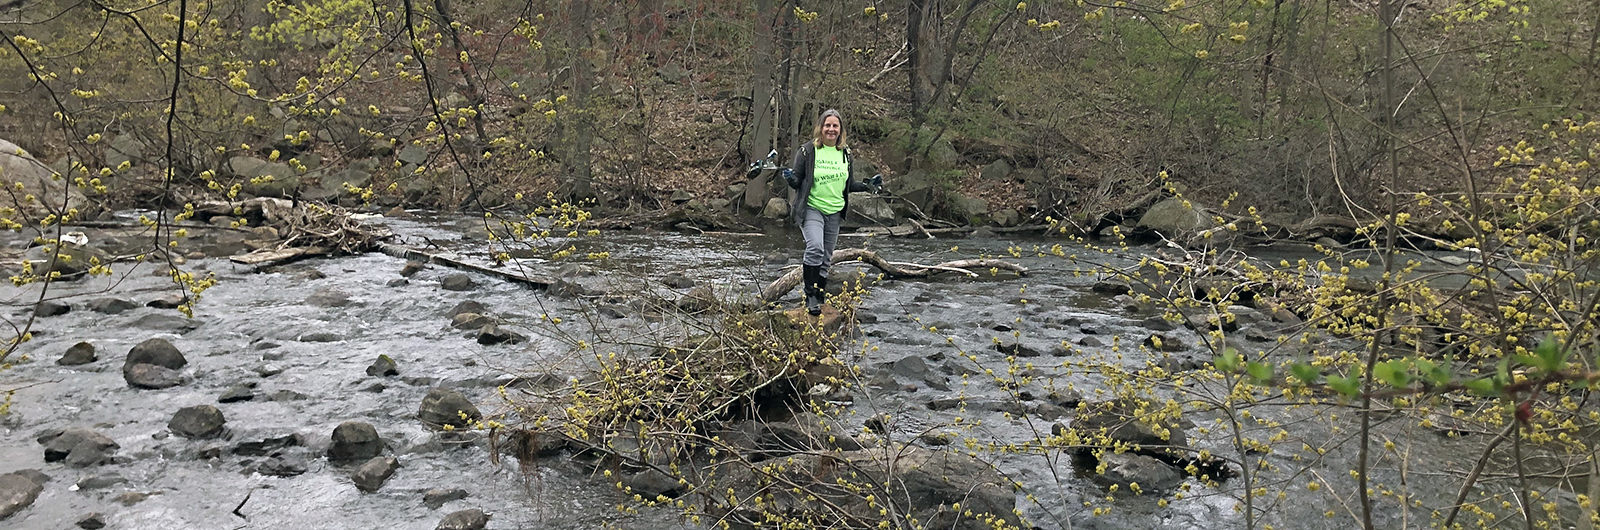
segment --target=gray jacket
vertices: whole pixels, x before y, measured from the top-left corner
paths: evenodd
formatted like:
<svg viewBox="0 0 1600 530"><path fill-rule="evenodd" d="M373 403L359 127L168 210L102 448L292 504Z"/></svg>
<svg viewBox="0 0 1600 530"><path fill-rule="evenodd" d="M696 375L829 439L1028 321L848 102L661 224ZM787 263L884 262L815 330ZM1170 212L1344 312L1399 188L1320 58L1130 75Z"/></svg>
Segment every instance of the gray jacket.
<svg viewBox="0 0 1600 530"><path fill-rule="evenodd" d="M790 200L790 218L798 226L803 225L805 211L813 183L814 161L814 143L808 140L798 148L793 156L791 165L796 175L795 182L789 183L798 193ZM854 179L854 169L848 147L844 151L844 157L847 170L846 186L844 199L845 207L840 211L841 215L846 214L849 208L848 199L849 193L873 191L871 187Z"/></svg>

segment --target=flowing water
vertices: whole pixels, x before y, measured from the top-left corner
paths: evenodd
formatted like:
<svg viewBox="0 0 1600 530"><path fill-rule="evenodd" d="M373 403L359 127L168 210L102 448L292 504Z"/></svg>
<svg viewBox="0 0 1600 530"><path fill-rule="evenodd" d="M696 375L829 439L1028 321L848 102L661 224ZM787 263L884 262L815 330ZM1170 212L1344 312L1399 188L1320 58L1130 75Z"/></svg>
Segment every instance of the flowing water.
<svg viewBox="0 0 1600 530"><path fill-rule="evenodd" d="M570 348L535 329L518 329L533 339L517 345L479 346L473 334L450 328L449 311L462 301L477 300L508 322L535 322L541 314L581 316L582 307L515 284L478 274L472 291L443 291L439 280L458 271L434 266L398 283L404 260L376 253L349 257L309 260L260 272L215 258L192 260L184 268L215 273L221 282L206 293L192 320L172 310L143 307L145 301L173 294L174 286L157 267L122 265L116 277L54 284L50 296L70 297L73 312L38 320L27 360L0 374L0 389L18 388L10 415L0 418L0 473L37 468L52 477L38 500L0 526L30 529L66 528L90 512L103 513L111 528L142 529L432 529L450 511L476 506L493 515L489 528L679 528L685 525L672 513L646 510L630 516L614 509L621 497L587 468L558 455L524 471L510 458L492 464L486 441L430 430L415 417L423 395L435 385L458 389L488 414L503 406L496 389L521 372L570 365ZM995 401L1011 396L985 376L959 377L960 371L1006 370L1006 356L994 350L994 338L1015 334L1044 352L1023 360L1048 373L1066 357L1097 355L1138 366L1150 357L1133 344L1150 333L1143 314L1130 314L1088 288L1096 280L1065 259L1034 252L1058 241L1000 236L991 239L871 240L866 244L893 260L927 263L989 255L1025 265L1031 275L882 282L863 303L860 334L844 355L878 379L856 392L853 421L891 413L890 436L904 440L948 425L958 414L983 423L958 435L1010 444L1049 433L1050 422L996 410L930 410L928 402L954 397ZM1242 528L1235 483L1214 490L1189 479L1189 494L1158 507L1155 496L1118 500L1111 515L1096 516L1083 503L1107 497L1105 489L1078 475L1065 457L989 455L1000 469L1029 487L1017 497L1024 514L1040 528ZM581 253L607 251L601 274L660 276L677 271L728 296L749 295L785 270L762 259L775 252L798 257L797 235L744 236L628 231L575 242ZM321 459L335 426L350 419L372 423L402 466L378 493L361 493L348 478L351 469ZM188 358L184 384L164 390L130 389L119 371L130 347L152 337L167 338ZM120 444L115 463L85 469L44 462L37 434L70 427L92 427ZM482 249L481 220L446 218L382 221L412 245L463 251ZM1292 528L1345 528L1352 525L1344 507L1322 498L1276 504L1273 519ZM199 441L169 435L166 422L183 406L214 404L226 415L226 439ZM264 457L233 454L236 445L292 434L299 443L283 450L307 472L286 478L253 472ZM54 360L79 340L94 344L100 360L80 367L58 366ZM422 503L424 490L462 487L469 495L433 510ZM1071 384L1093 399L1099 378L1078 372L1053 377L1055 389ZM107 296L130 300L141 306L114 314L90 311L84 302ZM1178 359L1209 360L1195 333L1181 328L1164 332L1190 346ZM385 354L400 366L397 377L368 376L364 368ZM254 400L219 405L217 396L244 384L255 384ZM1219 452L1229 450L1226 437L1189 432L1191 444ZM929 375L876 367L913 356L926 362ZM1415 432L1419 449L1449 454L1464 449ZM1334 475L1347 471L1351 444L1339 445L1327 457ZM0 295L13 302L38 297L37 287L4 287ZM1101 258L1126 266L1148 248ZM1313 440L1329 433L1303 425L1295 434ZM348 303L326 303L333 292L347 294ZM1062 342L1099 344L1058 351ZM554 264L524 263L553 275ZM845 237L840 246L861 246L863 239ZM1273 462L1296 470L1287 453ZM1403 514L1384 515L1396 527ZM614 325L642 325L636 317Z"/></svg>

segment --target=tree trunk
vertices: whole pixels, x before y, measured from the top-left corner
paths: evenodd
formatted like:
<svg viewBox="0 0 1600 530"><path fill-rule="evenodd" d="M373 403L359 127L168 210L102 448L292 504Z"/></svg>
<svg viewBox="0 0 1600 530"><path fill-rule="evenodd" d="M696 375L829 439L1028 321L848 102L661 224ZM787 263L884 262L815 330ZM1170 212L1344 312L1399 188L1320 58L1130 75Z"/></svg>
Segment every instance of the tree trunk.
<svg viewBox="0 0 1600 530"><path fill-rule="evenodd" d="M772 102L774 89L775 47L773 30L776 18L772 0L756 0L755 14L751 37L753 49L751 56L752 86L752 98L747 123L751 123L751 129L742 150L746 160L758 160L764 157L768 150L773 149L774 109Z"/></svg>
<svg viewBox="0 0 1600 530"><path fill-rule="evenodd" d="M926 104L931 88L926 82L924 72L927 62L924 56L926 49L924 38L924 18L927 10L928 0L908 0L907 12L906 41L908 56L908 82L913 131L926 120Z"/></svg>
<svg viewBox="0 0 1600 530"><path fill-rule="evenodd" d="M589 96L594 79L589 57L591 44L590 23L590 6L588 0L569 0L568 40L570 51L572 82L568 108L564 109L571 132L570 153L566 161L570 180L565 195L571 199L581 201L595 198L590 164L593 135L592 114L589 108Z"/></svg>

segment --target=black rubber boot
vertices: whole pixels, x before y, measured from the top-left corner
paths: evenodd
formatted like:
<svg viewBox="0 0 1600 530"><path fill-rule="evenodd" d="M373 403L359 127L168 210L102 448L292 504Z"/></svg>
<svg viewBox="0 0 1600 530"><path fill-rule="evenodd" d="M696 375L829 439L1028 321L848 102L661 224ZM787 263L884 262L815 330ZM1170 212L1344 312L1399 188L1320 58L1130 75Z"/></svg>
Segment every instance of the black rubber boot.
<svg viewBox="0 0 1600 530"><path fill-rule="evenodd" d="M823 298L823 292L820 285L823 281L820 272L820 267L816 266L803 265L803 284L807 312L812 316L820 315Z"/></svg>

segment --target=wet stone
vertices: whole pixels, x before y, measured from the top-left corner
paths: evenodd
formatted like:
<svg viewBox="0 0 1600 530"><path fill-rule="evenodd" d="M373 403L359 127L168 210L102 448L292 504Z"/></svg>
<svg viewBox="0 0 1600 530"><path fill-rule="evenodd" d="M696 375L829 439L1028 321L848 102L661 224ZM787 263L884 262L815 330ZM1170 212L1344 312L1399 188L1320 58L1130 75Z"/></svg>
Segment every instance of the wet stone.
<svg viewBox="0 0 1600 530"><path fill-rule="evenodd" d="M234 386L217 398L219 403L232 403L252 400L255 398L254 383Z"/></svg>
<svg viewBox="0 0 1600 530"><path fill-rule="evenodd" d="M1091 286L1091 291L1096 293L1114 296L1124 294L1131 292L1131 285L1126 281L1114 280L1106 280L1098 281Z"/></svg>
<svg viewBox="0 0 1600 530"><path fill-rule="evenodd" d="M402 268L400 271L400 276L408 278L425 269L425 263L418 261L408 261Z"/></svg>
<svg viewBox="0 0 1600 530"><path fill-rule="evenodd" d="M477 286L469 275L462 273L458 273L449 275L442 279L440 284L441 288L450 291L466 291L471 290Z"/></svg>
<svg viewBox="0 0 1600 530"><path fill-rule="evenodd" d="M23 469L15 472L16 474L21 475L38 484L43 485L53 480L52 477L36 469Z"/></svg>
<svg viewBox="0 0 1600 530"><path fill-rule="evenodd" d="M355 421L348 421L341 424L334 429L332 436L332 442L327 452L327 457L336 463L345 463L372 459L380 455L384 447L383 443L376 430L371 424Z"/></svg>
<svg viewBox="0 0 1600 530"><path fill-rule="evenodd" d="M1171 331L1177 329L1177 325L1171 321L1160 315L1156 315L1145 319L1141 323L1142 326L1153 331Z"/></svg>
<svg viewBox="0 0 1600 530"><path fill-rule="evenodd" d="M187 302L187 298L181 294L167 294L150 300L145 303L145 306L160 309L174 309Z"/></svg>
<svg viewBox="0 0 1600 530"><path fill-rule="evenodd" d="M0 475L0 521L7 518L31 505L42 491L42 486L25 476L13 473L11 474Z"/></svg>
<svg viewBox="0 0 1600 530"><path fill-rule="evenodd" d="M1143 345L1157 351L1168 352L1179 352L1187 349L1186 345L1176 338L1170 335L1159 333L1153 333L1145 338L1142 342Z"/></svg>
<svg viewBox="0 0 1600 530"><path fill-rule="evenodd" d="M125 478L115 473L104 473L106 474L93 475L87 476L79 480L76 485L79 490L95 490L108 488L117 485L127 483Z"/></svg>
<svg viewBox="0 0 1600 530"><path fill-rule="evenodd" d="M342 334L331 332L313 332L299 336L298 339L301 342L314 343L323 343L340 342L346 339Z"/></svg>
<svg viewBox="0 0 1600 530"><path fill-rule="evenodd" d="M55 301L45 301L36 305L34 314L38 317L50 317L63 315L68 313L72 310L71 306L63 302Z"/></svg>
<svg viewBox="0 0 1600 530"><path fill-rule="evenodd" d="M276 364L269 363L255 367L254 371L261 377L266 378L275 376L282 373L286 370L283 366Z"/></svg>
<svg viewBox="0 0 1600 530"><path fill-rule="evenodd" d="M466 312L457 314L452 317L452 327L456 329L481 329L486 326L497 323L494 318L478 313Z"/></svg>
<svg viewBox="0 0 1600 530"><path fill-rule="evenodd" d="M140 363L124 369L124 379L131 387L147 389L163 389L177 386L182 383L182 377L179 372L162 366Z"/></svg>
<svg viewBox="0 0 1600 530"><path fill-rule="evenodd" d="M254 441L242 442L236 445L231 452L236 455L245 456L268 456L281 449L298 445L298 439L292 435L283 435L285 436L271 437Z"/></svg>
<svg viewBox="0 0 1600 530"><path fill-rule="evenodd" d="M380 354L366 370L366 374L370 376L379 377L394 376L399 374L396 362L389 356L385 354Z"/></svg>
<svg viewBox="0 0 1600 530"><path fill-rule="evenodd" d="M85 342L78 342L67 349L63 356L57 362L58 365L67 366L75 366L92 363L98 360L95 347L91 343Z"/></svg>
<svg viewBox="0 0 1600 530"><path fill-rule="evenodd" d="M694 287L696 284L693 279L689 278L681 273L674 272L666 275L661 279L662 283L668 287L678 289L685 289Z"/></svg>
<svg viewBox="0 0 1600 530"><path fill-rule="evenodd" d="M192 439L207 439L219 437L223 432L226 421L220 410L210 405L198 405L180 409L168 423L168 427L174 434Z"/></svg>
<svg viewBox="0 0 1600 530"><path fill-rule="evenodd" d="M149 493L141 492L125 492L112 499L116 502L125 506L132 506L147 499L150 495Z"/></svg>
<svg viewBox="0 0 1600 530"><path fill-rule="evenodd" d="M137 364L150 364L174 370L182 369L188 363L182 353L167 340L160 338L154 338L141 342L130 350L125 361L125 370Z"/></svg>
<svg viewBox="0 0 1600 530"><path fill-rule="evenodd" d="M468 300L458 304L451 310L449 314L452 319L461 314L466 313L472 313L482 315L486 315L490 314L489 310L482 303L472 300Z"/></svg>
<svg viewBox="0 0 1600 530"><path fill-rule="evenodd" d="M297 391L285 389L267 395L266 398L269 401L278 402L305 401L311 399L308 395Z"/></svg>
<svg viewBox="0 0 1600 530"><path fill-rule="evenodd" d="M108 437L92 430L79 428L74 428L61 431L50 432L38 438L39 443L45 445L44 458L46 462L64 461L71 467L85 467L109 461L119 445Z"/></svg>
<svg viewBox="0 0 1600 530"><path fill-rule="evenodd" d="M1108 486L1114 484L1125 487L1136 482L1144 490L1164 490L1176 487L1183 482L1182 476L1172 467L1158 459L1149 456L1132 453L1114 453L1108 452L1101 457L1102 462L1106 466L1104 474L1095 476L1096 481Z"/></svg>
<svg viewBox="0 0 1600 530"><path fill-rule="evenodd" d="M375 457L370 459L357 468L351 475L352 480L360 491L371 493L378 491L382 486L393 474L399 466L397 459L392 457Z"/></svg>
<svg viewBox="0 0 1600 530"><path fill-rule="evenodd" d="M399 278L388 281L386 284L387 287L396 288L406 286L410 284L409 279L405 278Z"/></svg>
<svg viewBox="0 0 1600 530"><path fill-rule="evenodd" d="M437 425L451 425L457 427L468 427L471 421L481 418L481 412L465 396L454 390L437 387L430 390L423 400L418 413L419 419L426 423Z"/></svg>
<svg viewBox="0 0 1600 530"><path fill-rule="evenodd" d="M109 297L90 300L85 303L85 307L92 311L105 314L119 314L126 311L140 307L140 304L126 299Z"/></svg>
<svg viewBox="0 0 1600 530"><path fill-rule="evenodd" d="M87 530L99 530L106 527L107 524L104 515L99 513L91 513L78 520L75 524L80 528Z"/></svg>
<svg viewBox="0 0 1600 530"><path fill-rule="evenodd" d="M446 489L436 488L425 491L423 499L423 504L429 508L437 510L447 503L456 500L462 500L468 498L468 492L463 489L457 488Z"/></svg>
<svg viewBox="0 0 1600 530"><path fill-rule="evenodd" d="M482 345L491 345L507 343L512 344L518 344L526 341L527 337L516 332L501 328L495 324L491 324L483 327L477 335L477 342Z"/></svg>
<svg viewBox="0 0 1600 530"><path fill-rule="evenodd" d="M474 508L454 512L444 517L437 526L435 530L483 530L487 525L489 516L479 509Z"/></svg>
<svg viewBox="0 0 1600 530"><path fill-rule="evenodd" d="M312 306L329 308L338 307L342 307L352 304L348 294L338 290L324 288L326 289L320 289L306 298L305 303Z"/></svg>
<svg viewBox="0 0 1600 530"><path fill-rule="evenodd" d="M1043 350L1038 344L1033 344L1011 335L1003 335L996 338L995 347L996 351L1008 355L1012 355L1020 357L1036 357L1042 355Z"/></svg>
<svg viewBox="0 0 1600 530"><path fill-rule="evenodd" d="M308 469L304 458L297 455L282 455L266 459L255 468L256 472L265 475L286 477L304 474Z"/></svg>

